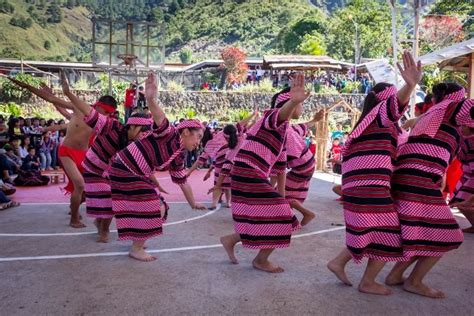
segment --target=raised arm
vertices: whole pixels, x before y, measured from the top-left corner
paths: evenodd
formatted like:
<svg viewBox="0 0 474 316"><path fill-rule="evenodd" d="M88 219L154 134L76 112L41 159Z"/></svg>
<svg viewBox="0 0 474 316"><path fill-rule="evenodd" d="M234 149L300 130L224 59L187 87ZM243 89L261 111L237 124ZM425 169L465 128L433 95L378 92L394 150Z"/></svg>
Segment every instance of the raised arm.
<svg viewBox="0 0 474 316"><path fill-rule="evenodd" d="M405 82L405 85L399 90L397 95L399 102L400 106L407 105L409 101L412 93L416 86L421 80L422 76L421 61L416 62L410 52L406 51L403 54L403 67L397 62L397 66Z"/></svg>
<svg viewBox="0 0 474 316"><path fill-rule="evenodd" d="M279 123L290 119L294 111L298 105L306 100L309 96L311 92L309 91L305 91L305 79L303 73L298 73L291 82L291 86L290 95L291 95L290 100L283 105L278 114L278 121Z"/></svg>
<svg viewBox="0 0 474 316"><path fill-rule="evenodd" d="M158 90L157 85L157 79L154 73L150 72L146 81L145 82L145 96L147 103L147 105L153 117L154 122L158 126L162 125L163 122L166 118L166 116L159 104L157 97Z"/></svg>
<svg viewBox="0 0 474 316"><path fill-rule="evenodd" d="M66 109L59 107L54 104L53 104L55 108L62 116L68 120L71 120L72 116L73 115L66 110Z"/></svg>
<svg viewBox="0 0 474 316"><path fill-rule="evenodd" d="M319 110L321 111L316 112L311 120L305 123L304 124L309 128L313 126L318 122L323 119L324 115L324 110Z"/></svg>
<svg viewBox="0 0 474 316"><path fill-rule="evenodd" d="M34 87L28 84L11 77L7 77L8 79L17 85L27 90L41 98L46 101L52 103L56 106L67 109L74 109L73 105L69 102L58 97L53 94L50 88L46 86L42 86L42 88L40 89Z"/></svg>
<svg viewBox="0 0 474 316"><path fill-rule="evenodd" d="M52 132L58 131L62 130L67 129L68 125L69 124L62 124L58 125L52 125L48 127L42 129L43 132L51 131Z"/></svg>
<svg viewBox="0 0 474 316"><path fill-rule="evenodd" d="M258 117L258 105L256 105L255 104L253 113L247 117L243 119L239 122L237 123L239 124L243 127L248 127L250 122L254 120Z"/></svg>
<svg viewBox="0 0 474 316"><path fill-rule="evenodd" d="M85 115L89 115L92 110L92 107L86 102L82 100L75 95L70 90L69 84L64 72L62 70L60 74L61 80L62 90L65 96L67 96L72 103L73 106L83 114Z"/></svg>

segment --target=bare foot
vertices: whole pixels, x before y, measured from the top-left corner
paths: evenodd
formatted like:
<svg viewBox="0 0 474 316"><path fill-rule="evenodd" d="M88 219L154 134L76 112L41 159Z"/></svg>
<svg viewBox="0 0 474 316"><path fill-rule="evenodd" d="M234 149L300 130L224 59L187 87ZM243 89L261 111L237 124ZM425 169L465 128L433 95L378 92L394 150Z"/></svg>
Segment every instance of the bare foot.
<svg viewBox="0 0 474 316"><path fill-rule="evenodd" d="M313 220L316 216L314 213L310 212L311 213L308 213L304 215L302 220L301 222L301 226L305 226L306 225Z"/></svg>
<svg viewBox="0 0 474 316"><path fill-rule="evenodd" d="M474 226L471 226L473 227L463 229L462 231L465 233L474 233Z"/></svg>
<svg viewBox="0 0 474 316"><path fill-rule="evenodd" d="M238 264L238 261L236 257L235 256L234 248L235 244L230 238L225 237L221 237L220 240L224 248L227 253L230 260L232 264Z"/></svg>
<svg viewBox="0 0 474 316"><path fill-rule="evenodd" d="M327 268L336 275L336 277L346 285L351 286L352 286L352 284L348 278L344 270L345 266L342 266L333 260L334 261L330 261L327 265Z"/></svg>
<svg viewBox="0 0 474 316"><path fill-rule="evenodd" d="M403 286L403 289L408 292L432 298L445 298L445 294L443 292L433 288L431 288L427 286L422 283L416 285L409 283L411 282L406 281Z"/></svg>
<svg viewBox="0 0 474 316"><path fill-rule="evenodd" d="M81 214L78 215L80 221L81 220L83 219ZM69 211L68 215L71 215L71 211Z"/></svg>
<svg viewBox="0 0 474 316"><path fill-rule="evenodd" d="M224 207L227 208L231 208L231 203L228 203L224 204Z"/></svg>
<svg viewBox="0 0 474 316"><path fill-rule="evenodd" d="M99 235L98 242L101 243L108 243L109 241L109 232L107 231L103 231L99 233Z"/></svg>
<svg viewBox="0 0 474 316"><path fill-rule="evenodd" d="M84 228L87 226L79 220L75 221L71 220L69 226L73 227L74 228Z"/></svg>
<svg viewBox="0 0 474 316"><path fill-rule="evenodd" d="M142 249L138 251L132 251L129 253L129 257L135 259L139 261L148 262L155 261L156 259L157 258L149 254Z"/></svg>
<svg viewBox="0 0 474 316"><path fill-rule="evenodd" d="M401 276L395 276L390 274L386 277L385 282L385 284L391 286L396 286L403 285L406 279L405 277Z"/></svg>
<svg viewBox="0 0 474 316"><path fill-rule="evenodd" d="M381 284L375 282L373 283L367 284L363 284L362 281L359 285L358 290L363 293L379 295L388 295L392 294L392 291L388 288Z"/></svg>
<svg viewBox="0 0 474 316"><path fill-rule="evenodd" d="M208 210L214 210L218 207L217 206L211 205L212 206L208 207Z"/></svg>
<svg viewBox="0 0 474 316"><path fill-rule="evenodd" d="M280 267L275 265L268 261L264 262L257 262L255 259L252 263L252 264L255 269L271 273L280 273L284 272L284 269Z"/></svg>

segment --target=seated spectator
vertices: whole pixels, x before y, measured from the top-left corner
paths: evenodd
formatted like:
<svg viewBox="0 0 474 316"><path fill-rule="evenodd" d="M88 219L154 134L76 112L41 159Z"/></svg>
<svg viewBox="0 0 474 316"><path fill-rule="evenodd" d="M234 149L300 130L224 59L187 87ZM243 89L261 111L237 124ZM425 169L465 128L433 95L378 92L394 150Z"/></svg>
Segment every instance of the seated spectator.
<svg viewBox="0 0 474 316"><path fill-rule="evenodd" d="M9 190L9 185L7 185L2 181L0 179L0 189L1 187L0 194L0 210L4 210L9 208L18 206L21 204L7 197L9 194L5 194L4 189L5 188L8 192L8 190L11 192L10 188Z"/></svg>
<svg viewBox="0 0 474 316"><path fill-rule="evenodd" d="M51 168L52 156L52 151L54 150L55 144L54 142L51 138L51 132L49 131L45 133L44 133L42 139L40 143L39 153L41 164L41 170L54 170Z"/></svg>
<svg viewBox="0 0 474 316"><path fill-rule="evenodd" d="M15 154L14 149L10 144L6 144L4 147L5 153L6 156L10 165L11 171L13 174L17 174L22 164L22 161L20 157Z"/></svg>
<svg viewBox="0 0 474 316"><path fill-rule="evenodd" d="M0 165L1 179L6 183L12 183L11 177L9 176L14 174L11 164L6 154L6 153L5 149L1 148L0 151Z"/></svg>
<svg viewBox="0 0 474 316"><path fill-rule="evenodd" d="M16 136L18 137L22 135L22 132L20 127L20 123L19 119L12 117L14 118L11 118L8 125L9 129L9 136L12 137Z"/></svg>
<svg viewBox="0 0 474 316"><path fill-rule="evenodd" d="M0 120L0 147L2 147L7 143L9 139L9 135L8 130L7 128L4 120Z"/></svg>
<svg viewBox="0 0 474 316"><path fill-rule="evenodd" d="M40 162L39 158L36 154L36 150L34 146L30 146L28 150L28 155L23 159L23 163L21 169L21 170L25 171L38 170L40 169Z"/></svg>
<svg viewBox="0 0 474 316"><path fill-rule="evenodd" d="M25 158L28 154L28 149L30 145L30 138L28 137L24 137L21 141L21 143L19 149L19 155L21 159Z"/></svg>

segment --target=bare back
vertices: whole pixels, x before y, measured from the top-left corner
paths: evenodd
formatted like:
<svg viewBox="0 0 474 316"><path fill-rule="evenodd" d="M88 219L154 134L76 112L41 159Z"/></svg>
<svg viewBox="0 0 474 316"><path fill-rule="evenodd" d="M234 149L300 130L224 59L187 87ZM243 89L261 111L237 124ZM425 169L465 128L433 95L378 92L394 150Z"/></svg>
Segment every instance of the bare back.
<svg viewBox="0 0 474 316"><path fill-rule="evenodd" d="M82 113L74 112L69 123L68 123L66 135L64 139L63 145L69 147L79 150L87 150L89 146L89 141L93 131L84 121L84 116Z"/></svg>

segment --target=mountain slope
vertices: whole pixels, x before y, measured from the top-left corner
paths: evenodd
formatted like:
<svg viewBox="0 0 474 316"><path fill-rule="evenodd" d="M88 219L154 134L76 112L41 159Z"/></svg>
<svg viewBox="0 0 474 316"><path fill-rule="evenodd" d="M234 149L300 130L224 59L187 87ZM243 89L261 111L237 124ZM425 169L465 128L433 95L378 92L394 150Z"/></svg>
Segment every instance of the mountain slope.
<svg viewBox="0 0 474 316"><path fill-rule="evenodd" d="M17 18L32 18L27 10L31 6L24 1L18 0L10 0L8 1L14 8L14 13L0 13L0 57L17 57L22 56L27 59L51 59L74 60L80 59L82 53L86 52L90 43L91 32L90 13L85 8L79 7L71 9L61 8L62 20L60 23L47 23L42 25L36 21L32 19L32 25L27 29L9 24L12 17ZM38 16L45 16L44 12L34 8Z"/></svg>

